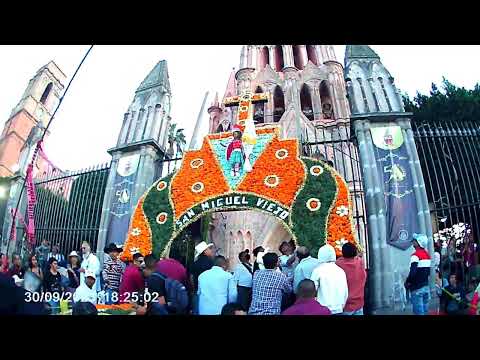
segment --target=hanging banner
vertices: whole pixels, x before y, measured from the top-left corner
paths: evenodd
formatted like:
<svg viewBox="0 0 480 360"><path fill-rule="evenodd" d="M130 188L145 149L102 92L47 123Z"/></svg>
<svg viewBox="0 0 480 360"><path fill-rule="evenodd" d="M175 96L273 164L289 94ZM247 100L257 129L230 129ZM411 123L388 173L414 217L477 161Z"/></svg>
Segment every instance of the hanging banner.
<svg viewBox="0 0 480 360"><path fill-rule="evenodd" d="M110 209L111 218L108 227L106 244L113 243L120 245L123 245L128 232L129 223L131 215L131 209L134 204L131 201L132 194L134 189L136 175L140 157L141 155L137 154L121 158L119 161L113 187L114 187L114 194Z"/></svg>
<svg viewBox="0 0 480 360"><path fill-rule="evenodd" d="M418 211L413 186L413 181L410 171L408 155L404 143L404 139L400 127L396 125L390 126L376 126L372 125L371 134L374 145L374 151L379 177L382 181L385 203L387 227L387 243L395 247L405 250L410 247L413 233L419 232L417 215Z"/></svg>
<svg viewBox="0 0 480 360"><path fill-rule="evenodd" d="M32 244L35 242L35 232L34 217L34 213L36 201L36 197L35 188L33 180L33 166L34 165L30 164L27 169L26 177L27 203L27 216L28 224L27 222L26 232L28 241Z"/></svg>

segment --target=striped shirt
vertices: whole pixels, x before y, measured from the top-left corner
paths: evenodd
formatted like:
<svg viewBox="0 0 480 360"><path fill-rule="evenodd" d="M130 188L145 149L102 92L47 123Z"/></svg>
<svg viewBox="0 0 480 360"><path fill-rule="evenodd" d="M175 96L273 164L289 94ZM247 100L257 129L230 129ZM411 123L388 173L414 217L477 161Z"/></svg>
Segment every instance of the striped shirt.
<svg viewBox="0 0 480 360"><path fill-rule="evenodd" d="M115 291L119 291L120 284L123 273L125 269L125 264L121 260L117 259L114 260L110 257L104 261L104 268L102 274L106 287Z"/></svg>
<svg viewBox="0 0 480 360"><path fill-rule="evenodd" d="M281 313L281 306L283 293L292 293L292 286L290 281L285 274L282 273L273 269L262 269L264 270L259 270L254 273L253 282L252 302L249 310L249 314L254 315L277 315Z"/></svg>

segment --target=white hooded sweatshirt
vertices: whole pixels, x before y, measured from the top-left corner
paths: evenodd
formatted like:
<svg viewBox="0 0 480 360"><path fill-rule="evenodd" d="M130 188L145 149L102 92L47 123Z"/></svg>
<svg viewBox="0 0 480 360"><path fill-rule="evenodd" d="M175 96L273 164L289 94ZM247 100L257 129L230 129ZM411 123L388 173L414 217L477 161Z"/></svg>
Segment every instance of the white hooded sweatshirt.
<svg viewBox="0 0 480 360"><path fill-rule="evenodd" d="M343 269L335 264L336 258L335 250L332 246L327 244L321 247L318 252L318 260L320 264L312 271L311 279L315 284L317 291L317 301L322 305L328 307L332 314L342 313L348 297L348 288L346 275Z"/></svg>

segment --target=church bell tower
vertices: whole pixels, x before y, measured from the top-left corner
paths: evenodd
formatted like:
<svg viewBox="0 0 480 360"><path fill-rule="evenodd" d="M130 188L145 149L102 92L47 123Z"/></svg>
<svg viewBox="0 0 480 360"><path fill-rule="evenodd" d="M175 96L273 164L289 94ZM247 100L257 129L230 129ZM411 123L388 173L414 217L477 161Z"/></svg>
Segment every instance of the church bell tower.
<svg viewBox="0 0 480 360"><path fill-rule="evenodd" d="M0 137L0 176L11 176L20 170L21 164L19 164L22 152L26 146L30 146L29 141L36 134L31 134L33 128L35 133L39 132L45 128L52 115L52 114L58 103L66 80L66 76L54 62L50 61L49 63L41 67L30 81L19 103L13 108L9 118L5 123L3 130Z"/></svg>

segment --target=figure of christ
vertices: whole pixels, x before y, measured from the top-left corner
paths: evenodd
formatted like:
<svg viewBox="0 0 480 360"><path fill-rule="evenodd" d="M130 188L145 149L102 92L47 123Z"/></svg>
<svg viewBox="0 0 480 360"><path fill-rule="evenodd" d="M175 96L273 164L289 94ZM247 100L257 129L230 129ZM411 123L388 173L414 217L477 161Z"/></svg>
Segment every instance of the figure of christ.
<svg viewBox="0 0 480 360"><path fill-rule="evenodd" d="M233 139L230 143L227 148L226 158L230 165L231 169L231 173L232 177L236 177L240 176L242 170L244 165L245 159L245 154L242 141L242 131L238 126L234 126L233 131Z"/></svg>

